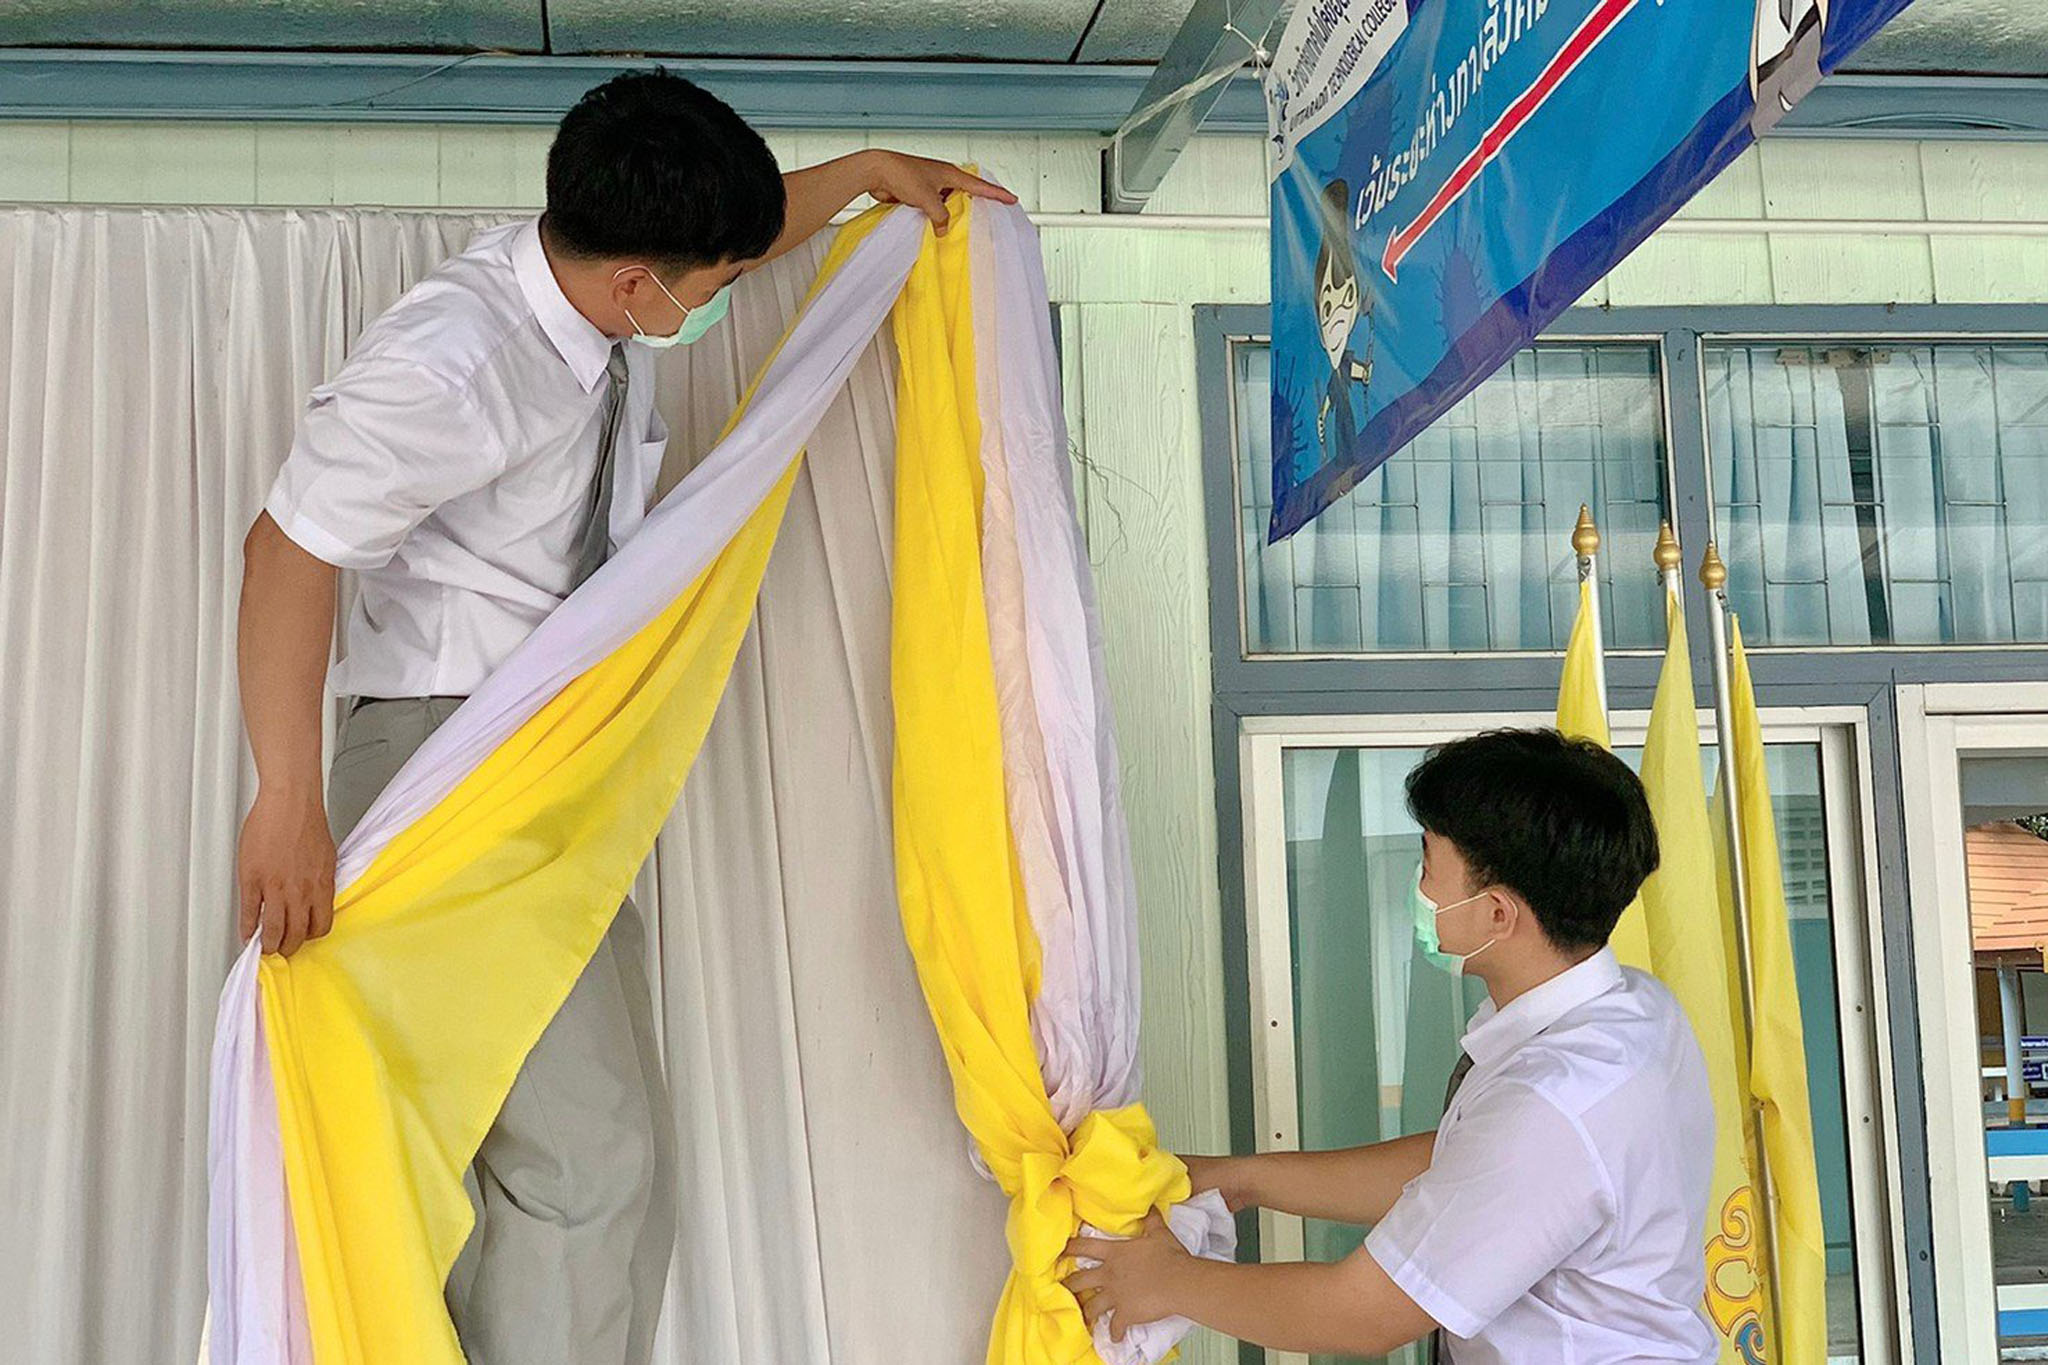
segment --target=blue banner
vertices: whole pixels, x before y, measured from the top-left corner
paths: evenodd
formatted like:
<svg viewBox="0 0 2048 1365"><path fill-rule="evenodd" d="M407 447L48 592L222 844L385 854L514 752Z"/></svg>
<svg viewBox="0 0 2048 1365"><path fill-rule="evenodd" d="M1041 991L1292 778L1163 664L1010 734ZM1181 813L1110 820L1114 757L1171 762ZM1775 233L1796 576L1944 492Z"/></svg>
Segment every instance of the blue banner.
<svg viewBox="0 0 2048 1365"><path fill-rule="evenodd" d="M1908 0L1301 0L1277 50L1267 89L1273 141L1272 540L1291 534L1359 482L1529 342L1906 4Z"/></svg>

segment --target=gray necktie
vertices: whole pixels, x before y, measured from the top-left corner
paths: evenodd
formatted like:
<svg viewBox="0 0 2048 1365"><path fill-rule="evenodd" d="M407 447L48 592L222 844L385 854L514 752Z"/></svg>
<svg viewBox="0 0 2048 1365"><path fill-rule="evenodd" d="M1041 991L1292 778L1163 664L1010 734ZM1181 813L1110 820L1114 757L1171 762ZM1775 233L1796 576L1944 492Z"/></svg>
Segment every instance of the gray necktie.
<svg viewBox="0 0 2048 1365"><path fill-rule="evenodd" d="M592 480L585 519L580 533L571 590L582 585L605 561L609 554L611 514L615 484L615 447L623 413L627 378L627 362L623 342L613 346L607 365L607 390L595 472Z"/></svg>
<svg viewBox="0 0 2048 1365"><path fill-rule="evenodd" d="M1448 1082L1443 1106L1446 1113L1473 1067L1473 1060L1469 1055L1461 1051Z"/></svg>
<svg viewBox="0 0 2048 1365"><path fill-rule="evenodd" d="M1447 1115L1451 1104L1473 1067L1472 1057L1462 1051L1449 1077L1444 1100L1444 1109ZM1431 1365L1443 1365L1449 1358L1445 1333L1440 1329L1430 1334L1427 1358Z"/></svg>

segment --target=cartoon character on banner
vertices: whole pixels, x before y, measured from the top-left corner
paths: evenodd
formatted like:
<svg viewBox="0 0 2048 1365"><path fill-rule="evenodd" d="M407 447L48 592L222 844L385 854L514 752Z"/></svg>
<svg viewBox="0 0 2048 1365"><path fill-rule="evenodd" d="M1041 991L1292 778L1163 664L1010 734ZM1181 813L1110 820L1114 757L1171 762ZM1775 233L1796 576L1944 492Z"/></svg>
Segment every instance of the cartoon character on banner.
<svg viewBox="0 0 2048 1365"><path fill-rule="evenodd" d="M1322 240L1313 274L1315 310L1321 342L1331 368L1317 411L1316 428L1323 466L1350 466L1356 459L1363 398L1371 377L1371 300L1360 277L1352 245L1349 186L1341 178L1328 183L1321 198ZM1352 348L1352 338L1362 319L1366 327L1366 359L1361 361Z"/></svg>

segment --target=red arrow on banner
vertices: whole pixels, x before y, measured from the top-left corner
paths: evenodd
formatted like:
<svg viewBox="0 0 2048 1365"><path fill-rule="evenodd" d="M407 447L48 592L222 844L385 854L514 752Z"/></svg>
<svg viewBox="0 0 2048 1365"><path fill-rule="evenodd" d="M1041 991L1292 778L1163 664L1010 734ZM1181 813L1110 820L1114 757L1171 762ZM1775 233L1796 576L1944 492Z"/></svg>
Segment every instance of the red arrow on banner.
<svg viewBox="0 0 2048 1365"><path fill-rule="evenodd" d="M1382 258L1382 270L1393 281L1400 261L1449 208L1466 193L1488 163L1493 161L1561 83L1634 6L1637 0L1601 0L1528 88L1520 94L1482 136L1477 147L1469 153L1418 216L1389 239Z"/></svg>

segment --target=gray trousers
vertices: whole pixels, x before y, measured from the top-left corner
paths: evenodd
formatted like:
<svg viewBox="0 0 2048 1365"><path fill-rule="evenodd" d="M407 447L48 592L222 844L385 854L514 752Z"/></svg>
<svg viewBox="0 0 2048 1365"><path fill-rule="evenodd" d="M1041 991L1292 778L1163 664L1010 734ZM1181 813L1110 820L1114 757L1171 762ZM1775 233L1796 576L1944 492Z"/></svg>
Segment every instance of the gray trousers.
<svg viewBox="0 0 2048 1365"><path fill-rule="evenodd" d="M528 1057L473 1164L470 1192L479 1216L446 1287L450 1311L470 1365L645 1365L650 1359L676 1227L672 1118L656 1042L640 915L628 899L571 993ZM351 829L410 755L460 705L457 697L366 701L346 717L329 780L328 811L337 842Z"/></svg>

